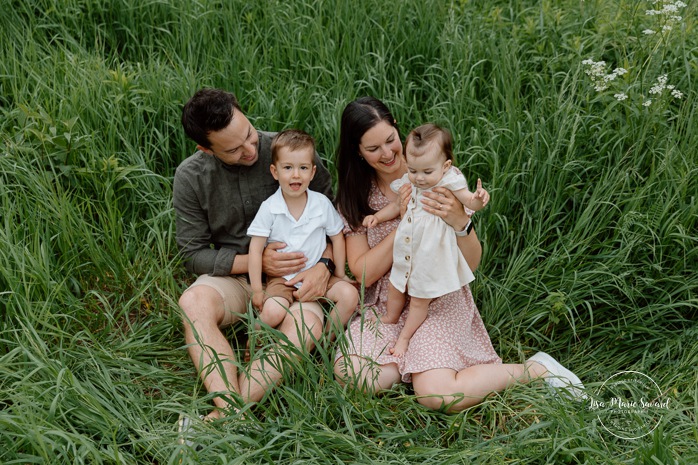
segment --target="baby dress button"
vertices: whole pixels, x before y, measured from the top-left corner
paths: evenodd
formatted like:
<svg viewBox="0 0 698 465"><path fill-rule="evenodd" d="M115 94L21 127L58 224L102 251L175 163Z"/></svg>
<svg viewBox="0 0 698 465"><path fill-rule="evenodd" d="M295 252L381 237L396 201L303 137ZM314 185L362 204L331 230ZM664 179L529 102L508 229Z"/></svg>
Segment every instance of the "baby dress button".
<svg viewBox="0 0 698 465"><path fill-rule="evenodd" d="M405 276L405 278L408 278L409 274L410 273L406 273Z"/></svg>
<svg viewBox="0 0 698 465"><path fill-rule="evenodd" d="M408 261L410 260L410 256L409 255L405 257L405 260Z"/></svg>
<svg viewBox="0 0 698 465"><path fill-rule="evenodd" d="M405 242L408 243L410 242L410 237L405 237Z"/></svg>

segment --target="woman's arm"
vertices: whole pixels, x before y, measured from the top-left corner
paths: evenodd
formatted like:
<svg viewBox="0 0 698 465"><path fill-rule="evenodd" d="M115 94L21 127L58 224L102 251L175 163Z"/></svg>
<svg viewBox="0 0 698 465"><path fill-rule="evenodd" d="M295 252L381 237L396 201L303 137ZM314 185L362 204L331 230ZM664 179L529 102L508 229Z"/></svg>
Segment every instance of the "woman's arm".
<svg viewBox="0 0 698 465"><path fill-rule="evenodd" d="M482 255L482 246L479 240L476 232L474 228L472 228L469 235L463 236L457 236L457 242L460 250L472 271L475 271L479 266Z"/></svg>
<svg viewBox="0 0 698 465"><path fill-rule="evenodd" d="M350 235L345 238L348 264L352 273L359 282L363 279L364 285L368 287L373 284L386 274L391 269L393 260L392 253L395 231L393 231L378 244L372 248L369 247L368 240L366 235Z"/></svg>
<svg viewBox="0 0 698 465"><path fill-rule="evenodd" d="M456 232L460 232L464 230L470 220L470 216L465 211L462 205L450 190L442 187L435 187L432 192L425 192L423 196L428 197L423 200L424 210L430 213L440 217L448 224L453 227ZM457 237L458 246L472 271L476 270L480 263L482 252L482 247L479 241L476 233L473 228L469 235Z"/></svg>

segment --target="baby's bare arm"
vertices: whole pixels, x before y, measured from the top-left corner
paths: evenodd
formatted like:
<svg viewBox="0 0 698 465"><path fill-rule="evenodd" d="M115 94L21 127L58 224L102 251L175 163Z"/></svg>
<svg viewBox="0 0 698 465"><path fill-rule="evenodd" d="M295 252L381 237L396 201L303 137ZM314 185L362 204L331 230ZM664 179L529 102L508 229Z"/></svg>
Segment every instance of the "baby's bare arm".
<svg viewBox="0 0 698 465"><path fill-rule="evenodd" d="M471 192L466 188L455 191L452 192L460 202L467 208L471 210L478 211L484 208L490 200L490 195L482 186L481 179L478 178L477 184L477 188L475 192Z"/></svg>
<svg viewBox="0 0 698 465"><path fill-rule="evenodd" d="M400 213L400 208L398 202L390 202L389 204L371 216L373 216L377 222L376 225L393 219L398 217Z"/></svg>

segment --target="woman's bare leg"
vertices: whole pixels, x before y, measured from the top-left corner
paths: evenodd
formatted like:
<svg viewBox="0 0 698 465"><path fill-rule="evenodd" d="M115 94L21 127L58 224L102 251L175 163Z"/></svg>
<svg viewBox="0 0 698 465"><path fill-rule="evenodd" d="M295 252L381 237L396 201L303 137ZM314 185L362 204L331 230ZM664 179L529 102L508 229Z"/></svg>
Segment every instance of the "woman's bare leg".
<svg viewBox="0 0 698 465"><path fill-rule="evenodd" d="M501 391L515 383L528 383L533 380L543 377L547 372L543 366L535 362L528 362L524 364L489 364L472 366L457 372L450 369L435 369L412 375L415 394L419 396L418 401L429 408L438 409L445 407L448 412L458 412L481 402L491 393Z"/></svg>
<svg viewBox="0 0 698 465"><path fill-rule="evenodd" d="M338 382L343 385L348 385L353 388L366 393L374 394L383 390L389 389L394 385L400 382L401 377L396 364L392 363L385 365L378 365L370 360L354 355L348 355L339 359L335 362L334 369L335 377Z"/></svg>

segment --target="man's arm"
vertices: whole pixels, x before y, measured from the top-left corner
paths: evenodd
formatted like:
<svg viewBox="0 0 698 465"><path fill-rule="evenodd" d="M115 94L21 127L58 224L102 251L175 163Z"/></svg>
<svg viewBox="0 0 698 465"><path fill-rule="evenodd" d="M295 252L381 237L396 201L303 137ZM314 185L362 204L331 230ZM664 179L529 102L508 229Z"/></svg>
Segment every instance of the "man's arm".
<svg viewBox="0 0 698 465"><path fill-rule="evenodd" d="M188 271L196 274L229 275L238 254L232 249L222 248L218 250L211 248L211 232L206 215L194 190L186 175L177 170L175 174L173 189L173 204L176 215L176 241L183 257L185 266Z"/></svg>
<svg viewBox="0 0 698 465"><path fill-rule="evenodd" d="M300 289L294 292L294 297L300 302L311 301L324 296L327 290L327 285L331 275L328 269L324 264L320 262L310 268L297 274L293 279L289 280L286 284L290 286L294 285L299 282L303 283ZM333 255L333 251L332 244L328 242L322 257L332 259Z"/></svg>

